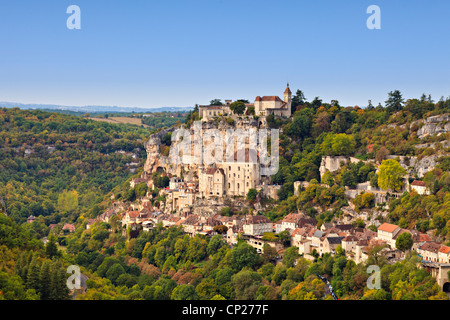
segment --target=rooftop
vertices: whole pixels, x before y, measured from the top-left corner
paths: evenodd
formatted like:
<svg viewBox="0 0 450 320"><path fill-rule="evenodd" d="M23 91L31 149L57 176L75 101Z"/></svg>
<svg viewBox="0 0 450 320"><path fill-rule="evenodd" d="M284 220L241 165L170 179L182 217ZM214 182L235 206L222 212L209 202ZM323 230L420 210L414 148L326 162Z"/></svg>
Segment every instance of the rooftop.
<svg viewBox="0 0 450 320"><path fill-rule="evenodd" d="M425 182L423 181L418 180L414 180L411 184L413 186L420 186L425 187Z"/></svg>
<svg viewBox="0 0 450 320"><path fill-rule="evenodd" d="M393 233L399 226L387 223L383 223L378 229L380 231L384 231L389 233Z"/></svg>

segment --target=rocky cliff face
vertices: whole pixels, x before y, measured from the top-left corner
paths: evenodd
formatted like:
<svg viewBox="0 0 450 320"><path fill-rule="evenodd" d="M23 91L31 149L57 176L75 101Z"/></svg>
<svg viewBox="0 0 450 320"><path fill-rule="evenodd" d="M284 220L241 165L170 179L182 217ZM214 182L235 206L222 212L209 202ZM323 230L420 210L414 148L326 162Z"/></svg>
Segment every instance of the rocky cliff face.
<svg viewBox="0 0 450 320"><path fill-rule="evenodd" d="M421 121L412 123L411 128L414 124L418 124L422 123L422 126L418 129L417 134L420 139L422 139L429 135L433 135L438 134L436 135L444 134L450 131L450 114L445 114L443 115L433 116Z"/></svg>
<svg viewBox="0 0 450 320"><path fill-rule="evenodd" d="M173 132L175 128L171 128L167 129L164 129L157 133L153 134L145 144L147 155L147 159L144 165L144 171L141 178L150 179L153 173L159 171L164 171L164 168L168 165L167 161L167 157L162 156L161 152L160 147L162 143L162 139L168 132Z"/></svg>
<svg viewBox="0 0 450 320"><path fill-rule="evenodd" d="M165 172L170 175L176 175L179 177L183 176L186 181L195 180L200 164L195 158L191 159L190 163L174 163L173 155L174 150L182 150L181 145L181 140L177 142L172 142L171 149L171 153L167 156L161 154L162 137L170 132L174 132L176 128L172 127L161 131L151 136L145 145L147 153L147 159L144 166L143 178L150 179L154 172ZM223 118L222 121L216 121L214 120L201 123L201 130L215 129L219 131L225 140L227 130L232 129L238 129L249 130L258 128L258 122L252 119L238 120L233 125L227 123ZM209 147L209 141L200 141L193 125L188 130L192 144L190 151L193 156L195 154L194 149L202 144L204 149ZM226 150L224 149L224 155Z"/></svg>

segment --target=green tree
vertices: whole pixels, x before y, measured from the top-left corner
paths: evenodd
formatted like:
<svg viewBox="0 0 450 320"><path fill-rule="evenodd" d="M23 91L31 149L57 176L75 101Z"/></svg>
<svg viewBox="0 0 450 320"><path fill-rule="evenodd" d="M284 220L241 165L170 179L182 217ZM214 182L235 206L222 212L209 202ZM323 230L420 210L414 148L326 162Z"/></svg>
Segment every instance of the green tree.
<svg viewBox="0 0 450 320"><path fill-rule="evenodd" d="M40 288L39 284L40 280L40 266L39 264L36 256L33 256L33 257L28 268L26 287L29 289L33 289L37 292L38 292Z"/></svg>
<svg viewBox="0 0 450 320"><path fill-rule="evenodd" d="M247 197L246 197L248 201L252 202L255 201L258 194L258 191L256 189L252 188L250 189L249 190L247 194Z"/></svg>
<svg viewBox="0 0 450 320"><path fill-rule="evenodd" d="M39 276L39 291L41 299L42 300L49 300L51 295L52 289L54 285L51 277L50 262L49 260L46 260L42 263Z"/></svg>
<svg viewBox="0 0 450 320"><path fill-rule="evenodd" d="M79 204L78 199L78 193L76 190L68 191L66 190L60 194L58 198L58 208L61 212L65 212L70 213L76 210L77 209Z"/></svg>
<svg viewBox="0 0 450 320"><path fill-rule="evenodd" d="M217 252L221 247L225 245L225 243L223 239L223 236L219 235L214 235L210 240L207 246L207 254L211 255Z"/></svg>
<svg viewBox="0 0 450 320"><path fill-rule="evenodd" d="M280 232L278 235L279 241L284 245L282 246L287 246L289 245L291 240L291 236L288 230L287 230Z"/></svg>
<svg viewBox="0 0 450 320"><path fill-rule="evenodd" d="M207 253L207 245L208 245L205 239L204 239L199 236L194 236L196 237L191 238L189 242L189 246L187 252L187 257L189 261L193 262L197 262L202 260L206 257Z"/></svg>
<svg viewBox="0 0 450 320"><path fill-rule="evenodd" d="M327 170L322 177L321 180L322 183L327 185L331 187L334 183L334 178L331 172Z"/></svg>
<svg viewBox="0 0 450 320"><path fill-rule="evenodd" d="M244 103L241 101L236 101L232 103L231 103L229 107L232 112L239 115L242 115L246 109L245 103Z"/></svg>
<svg viewBox="0 0 450 320"><path fill-rule="evenodd" d="M341 133L343 134L338 134L334 136L331 147L332 149L333 155L338 156L348 156L355 152L355 142L353 137L354 136L345 134Z"/></svg>
<svg viewBox="0 0 450 320"><path fill-rule="evenodd" d="M120 263L116 263L106 272L106 276L112 283L116 284L116 280L123 274L125 273L125 271L123 267Z"/></svg>
<svg viewBox="0 0 450 320"><path fill-rule="evenodd" d="M270 262L275 260L277 256L277 250L273 247L266 243L265 243L263 247L263 252L261 256L265 263Z"/></svg>
<svg viewBox="0 0 450 320"><path fill-rule="evenodd" d="M232 249L229 253L229 263L232 268L237 271L241 270L246 267L253 268L257 267L261 263L260 258L256 253L256 249L245 242L241 242Z"/></svg>
<svg viewBox="0 0 450 320"><path fill-rule="evenodd" d="M201 300L209 300L213 298L213 297L217 295L217 287L215 283L214 279L203 279L196 287L196 291L198 295Z"/></svg>
<svg viewBox="0 0 450 320"><path fill-rule="evenodd" d="M381 188L385 190L389 190L400 191L403 186L403 178L406 174L406 170L397 161L392 159L387 159L389 160L384 160L381 164L379 168L378 180L378 184Z"/></svg>
<svg viewBox="0 0 450 320"><path fill-rule="evenodd" d="M292 122L287 126L286 133L290 136L297 138L304 138L309 136L313 121L314 110L311 108L304 108L294 113L293 117Z"/></svg>
<svg viewBox="0 0 450 320"><path fill-rule="evenodd" d="M287 275L287 267L283 264L277 264L273 272L272 279L277 285L281 285L282 282L286 279Z"/></svg>
<svg viewBox="0 0 450 320"><path fill-rule="evenodd" d="M148 190L148 188L147 183L144 182L139 184L135 187L135 193L136 197L144 197L146 194Z"/></svg>
<svg viewBox="0 0 450 320"><path fill-rule="evenodd" d="M293 267L300 256L298 251L298 247L290 247L286 249L286 250L283 257L283 264L287 267Z"/></svg>
<svg viewBox="0 0 450 320"><path fill-rule="evenodd" d="M234 272L231 268L227 267L223 268L219 268L215 278L215 283L220 295L228 299L232 298L234 294L234 289L231 282L231 279L234 274Z"/></svg>
<svg viewBox="0 0 450 320"><path fill-rule="evenodd" d="M45 249L47 257L51 258L59 255L59 252L56 243L56 239L54 235L50 235L48 239L48 241L45 247Z"/></svg>
<svg viewBox="0 0 450 320"><path fill-rule="evenodd" d="M221 99L214 99L210 101L210 105L223 105L223 102L222 104Z"/></svg>
<svg viewBox="0 0 450 320"><path fill-rule="evenodd" d="M194 286L189 284L183 284L179 286L178 286L172 291L171 298L173 300L198 300L199 298Z"/></svg>
<svg viewBox="0 0 450 320"><path fill-rule="evenodd" d="M291 114L294 114L297 109L297 107L305 104L306 100L306 99L302 90L297 90L295 95L293 97L292 95L291 110Z"/></svg>
<svg viewBox="0 0 450 320"><path fill-rule="evenodd" d="M11 275L5 272L0 271L0 291L2 294L0 299L13 300L39 300L39 296L34 289L26 289L21 278L16 275Z"/></svg>
<svg viewBox="0 0 450 320"><path fill-rule="evenodd" d="M70 298L69 294L69 290L67 286L67 270L62 263L61 260L57 260L52 263L51 272L51 281L52 285L50 295L50 300L69 300Z"/></svg>
<svg viewBox="0 0 450 320"><path fill-rule="evenodd" d="M260 274L247 268L245 268L236 274L232 276L232 283L234 287L236 299L241 300L251 300L255 299L257 291L260 285L261 278Z"/></svg>
<svg viewBox="0 0 450 320"><path fill-rule="evenodd" d="M413 244L413 240L411 234L408 232L404 232L397 237L396 242L396 248L404 252L405 251L410 250Z"/></svg>
<svg viewBox="0 0 450 320"><path fill-rule="evenodd" d="M403 100L401 92L399 90L395 90L388 93L388 98L385 102L386 110L390 113L402 110L403 105Z"/></svg>

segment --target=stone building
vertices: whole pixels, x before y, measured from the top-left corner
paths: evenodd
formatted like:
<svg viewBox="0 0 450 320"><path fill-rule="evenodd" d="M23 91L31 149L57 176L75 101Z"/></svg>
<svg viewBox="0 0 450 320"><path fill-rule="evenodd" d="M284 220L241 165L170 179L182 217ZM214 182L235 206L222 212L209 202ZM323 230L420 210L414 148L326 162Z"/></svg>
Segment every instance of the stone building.
<svg viewBox="0 0 450 320"><path fill-rule="evenodd" d="M212 167L205 169L201 166L199 169L199 195L202 197L207 197L212 196L223 197L225 190L224 186L225 178L225 174L223 169L216 167Z"/></svg>
<svg viewBox="0 0 450 320"><path fill-rule="evenodd" d="M243 226L243 230L244 234L251 235L262 235L267 232L272 232L273 230L273 223L266 217L262 215L257 215L259 216L251 216L247 218Z"/></svg>
<svg viewBox="0 0 450 320"><path fill-rule="evenodd" d="M377 233L378 233L377 238L383 241L387 241L385 242L390 245L391 248L395 248L395 242L397 234L402 230L399 226L387 223L383 223L379 228L378 226Z"/></svg>
<svg viewBox="0 0 450 320"><path fill-rule="evenodd" d="M292 93L289 87L289 82L285 91L284 92L284 100L282 100L277 96L257 96L254 103L255 111L256 116L265 116L272 115L280 117L285 117L287 118L291 116L291 107L292 101L291 99Z"/></svg>
<svg viewBox="0 0 450 320"><path fill-rule="evenodd" d="M245 159L242 161L237 161L237 154L234 155L235 162L226 162L214 164L213 166L206 168L202 166L199 167L199 197L209 197L213 196L220 197L227 195L228 196L243 196L245 197L250 189L256 189L261 182L260 165L256 158L256 151L247 149L245 152Z"/></svg>
<svg viewBox="0 0 450 320"><path fill-rule="evenodd" d="M270 115L287 118L291 116L292 94L288 83L284 93L284 97L283 101L279 96L257 96L253 104L249 103L245 104L246 108L251 107L255 107L255 115L264 117ZM225 104L221 105L199 105L199 115L202 119L202 121L208 121L220 116L231 116L233 113L230 108L231 100L225 100Z"/></svg>
<svg viewBox="0 0 450 320"><path fill-rule="evenodd" d="M431 194L426 186L425 182L424 181L414 180L410 185L411 189L416 191L419 195L427 195Z"/></svg>

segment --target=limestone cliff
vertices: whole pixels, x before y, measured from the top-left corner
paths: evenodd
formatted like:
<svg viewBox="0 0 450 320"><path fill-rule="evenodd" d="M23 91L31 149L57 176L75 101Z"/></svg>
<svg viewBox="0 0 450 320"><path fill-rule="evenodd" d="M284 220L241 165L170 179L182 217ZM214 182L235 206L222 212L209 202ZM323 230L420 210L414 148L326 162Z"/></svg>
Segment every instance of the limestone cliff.
<svg viewBox="0 0 450 320"><path fill-rule="evenodd" d="M422 126L418 129L417 134L421 140L427 136L438 134L436 135L444 134L450 131L450 114L442 114L444 115L433 116L426 119L417 121L411 124L410 128L412 128L414 124L418 125L422 124Z"/></svg>
<svg viewBox="0 0 450 320"><path fill-rule="evenodd" d="M147 154L147 158L144 167L144 171L142 175L142 178L150 179L153 173L158 171L164 171L164 168L168 165L167 161L167 157L162 156L160 148L162 144L162 139L166 134L175 130L175 128L173 127L168 129L164 129L152 135L149 139L144 145L146 149Z"/></svg>
<svg viewBox="0 0 450 320"><path fill-rule="evenodd" d="M145 144L145 146L147 153L147 159L145 163L142 178L151 179L152 174L157 171L166 173L173 176L184 177L185 180L195 180L199 165L195 159L191 159L190 163L174 163L174 160L168 155L163 155L161 152L162 139L167 133L175 131L176 127L162 130L157 133L153 134ZM256 129L258 128L258 121L251 119L245 119L237 121L233 124L229 124L223 119L219 121L214 120L210 121L205 121L201 123L201 130L215 129L219 131L225 139L226 135L226 131L230 129L241 129L245 130ZM191 128L186 129L189 133L191 141L191 155L195 154L194 149L197 146L202 142L203 148L209 147L209 142L199 141L199 137L196 136L194 126L189 127ZM171 151L183 148L180 147L181 141L177 142L173 142L171 146ZM224 149L224 155L226 150Z"/></svg>

